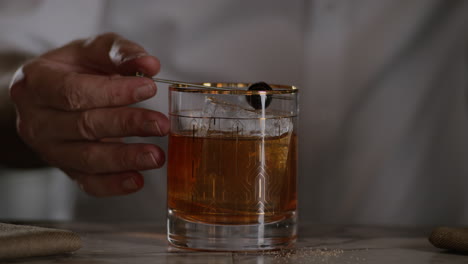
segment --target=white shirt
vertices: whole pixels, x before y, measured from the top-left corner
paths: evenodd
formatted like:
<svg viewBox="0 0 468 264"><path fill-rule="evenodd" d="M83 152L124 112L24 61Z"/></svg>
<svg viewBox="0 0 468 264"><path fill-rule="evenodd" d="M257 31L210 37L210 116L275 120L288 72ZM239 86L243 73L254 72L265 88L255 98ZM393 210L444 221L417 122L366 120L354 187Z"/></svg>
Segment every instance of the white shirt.
<svg viewBox="0 0 468 264"><path fill-rule="evenodd" d="M468 222L468 195L465 189L468 185L468 129L465 92L468 87L468 1L411 0L375 1L371 0L259 1L180 0L172 1L74 1L45 0L41 1L0 1L0 50L14 48L38 54L77 38L111 30L139 43L162 61L162 71L158 76L189 81L261 81L300 86L299 165L300 218L309 221L372 224L463 224ZM145 172L146 186L140 193L125 197L99 199L80 194L74 205L75 217L79 219L152 219L164 221L166 174L164 169ZM159 84L158 96L141 104L146 107L167 113L167 88ZM166 138L145 139L166 147Z"/></svg>

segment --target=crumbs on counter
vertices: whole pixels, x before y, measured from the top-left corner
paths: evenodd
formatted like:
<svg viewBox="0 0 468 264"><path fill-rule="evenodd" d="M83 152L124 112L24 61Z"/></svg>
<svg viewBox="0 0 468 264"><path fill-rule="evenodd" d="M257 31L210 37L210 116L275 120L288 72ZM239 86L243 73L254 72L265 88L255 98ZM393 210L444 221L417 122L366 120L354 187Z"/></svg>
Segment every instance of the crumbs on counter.
<svg viewBox="0 0 468 264"><path fill-rule="evenodd" d="M304 264L313 263L337 263L338 260L340 264L341 263L346 263L350 264L355 263L365 263L366 259L362 256L354 255L351 251L347 250L339 249L317 248L300 248L284 249L273 251L268 251L262 252L260 257L265 257L270 258L271 263L277 264L284 263Z"/></svg>

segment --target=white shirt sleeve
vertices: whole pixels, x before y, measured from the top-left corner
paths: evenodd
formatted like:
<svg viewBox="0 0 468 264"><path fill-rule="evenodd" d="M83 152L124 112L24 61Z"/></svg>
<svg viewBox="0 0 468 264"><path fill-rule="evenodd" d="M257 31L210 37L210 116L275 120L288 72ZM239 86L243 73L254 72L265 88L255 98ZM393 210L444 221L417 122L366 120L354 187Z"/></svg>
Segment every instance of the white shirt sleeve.
<svg viewBox="0 0 468 264"><path fill-rule="evenodd" d="M26 51L33 54L39 54L48 50L62 45L74 39L86 37L98 33L100 26L100 19L105 5L105 1L82 0L78 1L44 0L32 1L10 1L2 0L0 3L0 25L2 25L0 32L0 51L10 49Z"/></svg>

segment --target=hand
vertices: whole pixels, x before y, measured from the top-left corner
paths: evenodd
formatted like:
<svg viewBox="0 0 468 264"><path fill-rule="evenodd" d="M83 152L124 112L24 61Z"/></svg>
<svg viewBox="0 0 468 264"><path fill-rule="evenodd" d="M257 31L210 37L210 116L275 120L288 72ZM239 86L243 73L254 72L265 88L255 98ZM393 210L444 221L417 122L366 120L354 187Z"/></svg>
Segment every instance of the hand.
<svg viewBox="0 0 468 264"><path fill-rule="evenodd" d="M10 86L10 96L17 109L17 124L18 132L22 139L37 152L50 164L58 167L79 183L83 190L92 195L101 196L122 195L134 192L142 188L144 184L143 176L137 171L162 167L165 160L163 151L157 146L150 144L124 144L119 138L129 136L163 136L169 132L169 121L162 113L145 109L128 107L128 105L153 97L156 93L156 85L151 79L139 77L124 77L140 72L150 77L158 73L160 66L158 59L147 54L142 47L113 33L107 33L91 39L74 41L58 49L48 52L28 63L18 70Z"/></svg>

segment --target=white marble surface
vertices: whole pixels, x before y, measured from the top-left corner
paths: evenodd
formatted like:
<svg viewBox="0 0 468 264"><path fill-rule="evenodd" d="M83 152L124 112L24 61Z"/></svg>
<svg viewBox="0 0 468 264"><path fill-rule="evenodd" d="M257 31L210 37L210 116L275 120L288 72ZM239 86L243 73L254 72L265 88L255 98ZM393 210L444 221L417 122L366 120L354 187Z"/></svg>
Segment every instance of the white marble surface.
<svg viewBox="0 0 468 264"><path fill-rule="evenodd" d="M83 248L73 254L56 256L4 261L0 263L59 263L68 264L91 263L95 264L106 263L149 263L156 264L160 263L227 264L241 263L264 264L270 263L274 264L291 263L297 264L320 263L351 263L409 263L413 264L424 263L468 263L468 256L449 252L435 248L429 243L427 238L432 228L406 228L351 226L330 226L307 224L301 224L299 240L295 248L280 251L251 253L209 252L202 252L183 250L171 247L166 241L165 226L148 223L109 224L103 223L32 223L38 225L59 228L69 229L79 233L83 240Z"/></svg>

